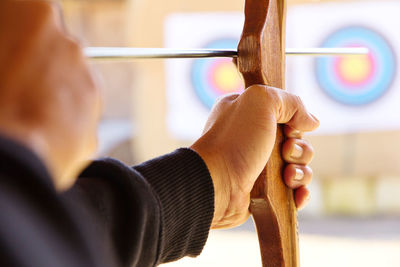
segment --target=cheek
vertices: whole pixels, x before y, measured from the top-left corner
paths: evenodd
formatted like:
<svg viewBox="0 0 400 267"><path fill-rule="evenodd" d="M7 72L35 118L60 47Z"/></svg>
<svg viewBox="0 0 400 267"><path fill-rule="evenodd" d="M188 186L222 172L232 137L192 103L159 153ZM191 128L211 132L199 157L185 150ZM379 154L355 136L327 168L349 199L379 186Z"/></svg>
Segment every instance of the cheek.
<svg viewBox="0 0 400 267"><path fill-rule="evenodd" d="M87 149L86 153L88 157L93 157L93 155L97 152L98 146L98 138L97 131L93 131L92 136L91 134L88 138L87 145Z"/></svg>

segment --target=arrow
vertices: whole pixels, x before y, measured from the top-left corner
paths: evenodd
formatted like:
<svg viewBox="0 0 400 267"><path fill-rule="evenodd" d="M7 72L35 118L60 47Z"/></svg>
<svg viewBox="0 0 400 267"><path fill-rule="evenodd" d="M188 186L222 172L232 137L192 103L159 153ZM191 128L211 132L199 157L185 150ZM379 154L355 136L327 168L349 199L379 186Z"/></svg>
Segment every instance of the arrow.
<svg viewBox="0 0 400 267"><path fill-rule="evenodd" d="M238 52L234 49L179 49L157 48L142 48L120 47L88 47L84 49L84 53L89 59L104 60L120 60L141 59L164 58L203 58L228 57L233 58L238 57ZM354 47L352 48L316 48L286 49L286 55L295 56L335 56L358 55L363 55L368 54L369 50L363 47Z"/></svg>

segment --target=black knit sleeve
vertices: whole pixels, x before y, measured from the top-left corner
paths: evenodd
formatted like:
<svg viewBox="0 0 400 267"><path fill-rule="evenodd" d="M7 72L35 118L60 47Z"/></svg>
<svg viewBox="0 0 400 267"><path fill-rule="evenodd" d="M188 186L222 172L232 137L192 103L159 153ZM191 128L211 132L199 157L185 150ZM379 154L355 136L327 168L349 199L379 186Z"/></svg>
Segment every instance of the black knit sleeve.
<svg viewBox="0 0 400 267"><path fill-rule="evenodd" d="M166 262L176 260L185 256L196 256L200 254L207 239L214 211L214 194L212 181L208 170L204 162L197 153L189 149L180 149L170 154L150 161L148 161L134 168L141 173L152 186L160 200L161 204L162 217L161 248L161 262Z"/></svg>
<svg viewBox="0 0 400 267"><path fill-rule="evenodd" d="M109 246L121 266L155 266L159 258L160 245L161 213L159 201L156 195L150 186L141 175L140 173L118 161L113 159L102 159L94 162L83 172L73 190L75 194L80 192L80 199L84 199L91 206L97 222L93 225L101 235L107 237L103 242L112 242Z"/></svg>
<svg viewBox="0 0 400 267"><path fill-rule="evenodd" d="M129 167L118 161L111 159L105 159L93 162L82 174L76 186L86 197L96 212L102 231L109 232L116 254L122 266L152 266L179 259L185 256L196 256L200 254L207 239L214 210L214 194L212 180L205 164L198 154L189 149L179 149L172 153L146 162L134 167Z"/></svg>

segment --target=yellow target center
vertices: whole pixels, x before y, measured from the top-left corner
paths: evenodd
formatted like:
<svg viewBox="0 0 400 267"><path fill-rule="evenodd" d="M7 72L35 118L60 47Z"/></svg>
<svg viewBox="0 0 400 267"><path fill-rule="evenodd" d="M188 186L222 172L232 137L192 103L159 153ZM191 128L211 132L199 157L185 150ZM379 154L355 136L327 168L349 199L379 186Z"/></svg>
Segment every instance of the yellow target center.
<svg viewBox="0 0 400 267"><path fill-rule="evenodd" d="M372 70L372 65L368 55L358 55L356 56L349 56L343 57L340 61L339 66L339 70L341 75L343 79L351 83L359 83L366 79L370 74Z"/></svg>
<svg viewBox="0 0 400 267"><path fill-rule="evenodd" d="M236 92L241 88L241 80L236 69L236 68L233 63L229 62L228 62L221 65L217 68L216 69L214 74L215 82L219 89L227 93Z"/></svg>

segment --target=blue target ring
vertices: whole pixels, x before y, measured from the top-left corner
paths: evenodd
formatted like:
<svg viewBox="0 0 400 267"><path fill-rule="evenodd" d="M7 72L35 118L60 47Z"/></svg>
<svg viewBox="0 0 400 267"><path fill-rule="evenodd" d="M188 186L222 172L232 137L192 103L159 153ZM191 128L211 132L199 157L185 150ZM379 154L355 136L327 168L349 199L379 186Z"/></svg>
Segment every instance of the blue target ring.
<svg viewBox="0 0 400 267"><path fill-rule="evenodd" d="M332 34L323 42L322 47L367 47L370 52L368 56L356 56L352 58L346 57L325 57L316 59L316 76L319 85L326 94L334 100L343 104L357 106L371 103L377 100L388 91L395 77L396 69L396 61L395 53L390 45L382 35L368 28L359 26L353 26L340 29Z"/></svg>
<svg viewBox="0 0 400 267"><path fill-rule="evenodd" d="M194 60L191 70L191 78L194 91L200 101L207 109L211 109L214 103L218 97L227 93L224 89L218 86L218 82L214 82L214 73L220 69L225 67L225 69L228 64L230 72L232 72L231 59L222 58L218 59L200 59ZM238 40L227 38L214 41L208 44L205 48L216 49L235 49L238 44ZM243 90L241 82L240 84L233 84L234 88L230 88L230 92L233 90L238 92ZM231 76L236 76L236 69L234 74L228 73Z"/></svg>

